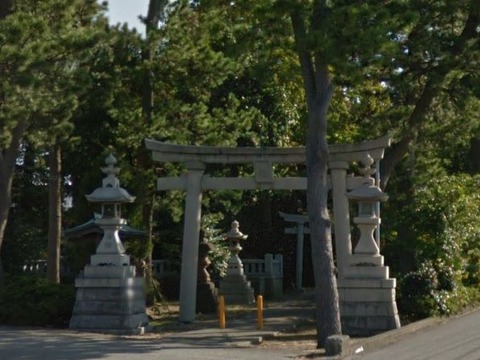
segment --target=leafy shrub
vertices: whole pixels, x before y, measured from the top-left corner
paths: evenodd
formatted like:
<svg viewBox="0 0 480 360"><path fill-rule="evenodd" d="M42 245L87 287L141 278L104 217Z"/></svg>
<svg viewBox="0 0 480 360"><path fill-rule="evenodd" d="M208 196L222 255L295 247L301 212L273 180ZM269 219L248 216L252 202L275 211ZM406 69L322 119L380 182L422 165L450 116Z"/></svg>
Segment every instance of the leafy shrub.
<svg viewBox="0 0 480 360"><path fill-rule="evenodd" d="M75 298L75 288L71 285L56 284L51 282L46 279L35 276L21 276L7 279L5 286L0 289L0 323L12 325L48 326L63 327L67 325L71 317Z"/></svg>
<svg viewBox="0 0 480 360"><path fill-rule="evenodd" d="M395 243L408 243L408 253L413 255L412 271L399 276L399 304L400 312L407 317L420 318L437 314L449 314L460 310L458 304L469 304L460 297L466 295L465 286L479 286L480 276L478 265L480 254L480 195L479 190L480 176L460 175L439 177L417 187L411 195L411 201L404 203L397 217L402 221L396 225L408 230L408 239L395 239Z"/></svg>
<svg viewBox="0 0 480 360"><path fill-rule="evenodd" d="M227 267L227 262L231 255L228 244L223 238L221 234L221 230L217 229L216 227L223 217L219 214L207 214L202 217L202 225L203 241L211 245L212 245L211 250L208 255L208 257L211 263L208 268L210 274L212 279L218 279L226 275Z"/></svg>
<svg viewBox="0 0 480 360"><path fill-rule="evenodd" d="M450 312L446 303L444 294L446 290L442 289L442 286L438 280L438 274L435 268L430 264L426 264L417 271L408 273L399 280L399 291L398 304L400 313L406 318L410 320L417 320L435 315L446 314Z"/></svg>

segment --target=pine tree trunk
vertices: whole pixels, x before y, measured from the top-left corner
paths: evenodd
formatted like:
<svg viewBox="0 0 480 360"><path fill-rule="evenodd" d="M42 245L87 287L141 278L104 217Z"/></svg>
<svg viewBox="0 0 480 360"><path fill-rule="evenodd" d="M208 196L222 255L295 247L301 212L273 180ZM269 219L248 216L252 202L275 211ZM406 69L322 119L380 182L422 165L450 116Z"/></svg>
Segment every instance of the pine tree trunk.
<svg viewBox="0 0 480 360"><path fill-rule="evenodd" d="M49 216L48 239L47 273L47 278L56 283L60 283L60 261L61 239L62 201L61 190L62 184L61 165L62 167L61 152L61 146L57 143L51 147L48 157L48 162L50 171L49 184Z"/></svg>
<svg viewBox="0 0 480 360"><path fill-rule="evenodd" d="M469 152L469 156L471 164L471 173L476 174L480 173L480 135L478 135L472 139Z"/></svg>
<svg viewBox="0 0 480 360"><path fill-rule="evenodd" d="M144 196L145 203L143 206L143 221L147 228L147 240L148 254L146 258L145 275L147 284L153 284L152 261L153 239L153 217L155 197L155 192L151 193L145 184L142 192ZM142 52L142 60L147 63L152 59L152 33L157 29L160 22L166 6L169 2L166 0L150 0L146 20L146 40L145 47ZM151 73L149 69L145 68L143 76L142 97L142 113L146 124L151 125L153 120L154 110L154 104L153 81ZM151 161L147 159L146 154L140 148L139 163L145 172L151 165Z"/></svg>
<svg viewBox="0 0 480 360"><path fill-rule="evenodd" d="M327 183L328 161L328 145L326 140L327 118L327 112L332 92L331 86L326 68L323 70L324 83L315 95L310 94L311 98L308 108L308 116L309 122L306 149L307 179L307 205L311 235L312 258L315 286L315 293L317 316L317 344L319 348L324 347L327 338L332 335L341 334L341 326L338 295L331 232L331 223L328 211L328 187Z"/></svg>
<svg viewBox="0 0 480 360"><path fill-rule="evenodd" d="M309 50L304 18L299 10L290 12L297 51L299 58L307 102L308 122L306 145L307 184L307 202L312 250L312 257L315 286L317 341L317 347L322 348L329 336L342 333L340 317L338 292L336 280L331 232L331 224L328 212L328 191L327 180L328 164L327 123L327 114L333 92L333 86L327 63L320 55ZM326 7L326 2L319 1L313 10L319 22L322 17L321 11Z"/></svg>
<svg viewBox="0 0 480 360"><path fill-rule="evenodd" d="M145 265L144 274L147 284L151 284L153 280L152 254L153 246L153 220L155 197L155 193L145 196L146 204L143 205L143 220L146 225L147 229L147 239L146 246L148 250L148 253L145 260Z"/></svg>
<svg viewBox="0 0 480 360"><path fill-rule="evenodd" d="M11 193L15 167L15 162L18 156L21 141L27 126L25 121L19 121L17 125L13 130L11 136L11 141L8 147L1 149L0 156L0 255L1 257L1 252L11 204ZM0 285L3 284L4 278L3 262L0 261Z"/></svg>

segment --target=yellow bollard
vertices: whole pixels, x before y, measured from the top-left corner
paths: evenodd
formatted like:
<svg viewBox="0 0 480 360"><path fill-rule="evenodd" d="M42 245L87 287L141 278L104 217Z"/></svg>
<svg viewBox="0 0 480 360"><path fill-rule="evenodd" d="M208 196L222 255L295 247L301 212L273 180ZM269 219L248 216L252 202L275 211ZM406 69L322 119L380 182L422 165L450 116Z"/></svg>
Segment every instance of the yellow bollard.
<svg viewBox="0 0 480 360"><path fill-rule="evenodd" d="M262 295L258 295L257 298L257 329L263 329L263 297Z"/></svg>
<svg viewBox="0 0 480 360"><path fill-rule="evenodd" d="M225 308L225 303L224 296L219 296L218 299L218 307L219 325L220 329L225 329L226 327Z"/></svg>

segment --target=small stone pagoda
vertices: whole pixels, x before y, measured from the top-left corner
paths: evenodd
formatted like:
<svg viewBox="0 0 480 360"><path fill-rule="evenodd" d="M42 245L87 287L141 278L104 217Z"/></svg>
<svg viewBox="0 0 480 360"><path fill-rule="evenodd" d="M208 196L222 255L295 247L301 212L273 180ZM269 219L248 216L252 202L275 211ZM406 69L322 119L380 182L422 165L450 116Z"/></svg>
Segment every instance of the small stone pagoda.
<svg viewBox="0 0 480 360"><path fill-rule="evenodd" d="M94 221L103 231L103 237L95 253L75 282L77 290L76 299L69 329L116 334L140 334L144 332L148 322L145 306L144 279L136 276L135 267L130 265L130 256L126 254L118 234L120 227L126 224L126 220L121 218L121 203L132 203L136 199L122 188L117 177L119 170L115 165L117 161L111 154L106 158L106 166L101 169L106 176L102 181L102 187L95 189L92 194L86 196L89 202L101 204L101 216Z"/></svg>
<svg viewBox="0 0 480 360"><path fill-rule="evenodd" d="M238 254L242 249L239 242L244 240L249 236L242 234L239 230L239 224L237 221L233 221L231 225L231 230L227 233L223 235L224 240L228 241L231 253L231 257L228 261L227 273L221 282L219 291L219 295L224 296L226 304L242 304L247 305L255 302L254 294L254 290L251 286L244 273L243 265L238 255Z"/></svg>

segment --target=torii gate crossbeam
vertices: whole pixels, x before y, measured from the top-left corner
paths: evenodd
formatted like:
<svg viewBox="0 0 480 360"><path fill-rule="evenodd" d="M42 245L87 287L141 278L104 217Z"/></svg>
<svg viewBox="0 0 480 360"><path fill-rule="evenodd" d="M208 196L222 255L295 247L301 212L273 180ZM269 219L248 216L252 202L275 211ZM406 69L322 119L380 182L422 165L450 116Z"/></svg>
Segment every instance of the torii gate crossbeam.
<svg viewBox="0 0 480 360"><path fill-rule="evenodd" d="M147 149L151 150L153 160L159 162L183 163L187 169L185 176L161 178L157 180L157 190L181 189L186 191L186 196L182 253L182 264L180 284L180 309L179 322L191 322L195 320L196 289L201 210L202 191L209 189L218 190L227 189L250 190L257 189L306 190L307 183L305 178L295 177L276 178L273 174L273 163L291 164L296 163L305 163L305 147L287 148L237 148L170 144L146 138L145 142ZM349 208L347 196L346 174L351 162L362 162L367 154L376 161L383 158L384 150L390 143L389 137L385 136L377 139L356 144L334 145L329 146L329 166L332 188L335 219L335 234L336 252L339 279L343 277L342 270L351 251ZM254 165L254 176L247 178L214 178L204 174L207 163L226 164L250 163Z"/></svg>

